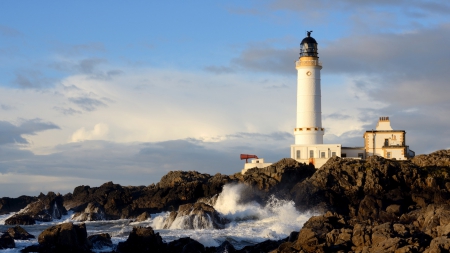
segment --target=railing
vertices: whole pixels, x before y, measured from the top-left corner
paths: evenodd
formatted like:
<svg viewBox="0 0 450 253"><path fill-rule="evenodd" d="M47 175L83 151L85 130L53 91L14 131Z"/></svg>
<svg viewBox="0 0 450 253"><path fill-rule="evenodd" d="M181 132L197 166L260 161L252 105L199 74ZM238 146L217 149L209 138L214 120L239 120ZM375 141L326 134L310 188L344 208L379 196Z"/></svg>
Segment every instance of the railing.
<svg viewBox="0 0 450 253"><path fill-rule="evenodd" d="M299 61L296 61L296 67L303 66L322 66L322 63L320 61L316 60L303 60Z"/></svg>

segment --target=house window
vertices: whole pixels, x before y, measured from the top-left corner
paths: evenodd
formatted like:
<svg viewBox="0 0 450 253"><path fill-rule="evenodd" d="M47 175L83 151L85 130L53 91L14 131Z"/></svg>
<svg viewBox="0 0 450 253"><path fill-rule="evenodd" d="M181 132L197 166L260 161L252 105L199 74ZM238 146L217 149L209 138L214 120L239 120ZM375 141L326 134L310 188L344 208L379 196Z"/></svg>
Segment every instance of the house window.
<svg viewBox="0 0 450 253"><path fill-rule="evenodd" d="M296 159L300 159L301 155L300 157L301 154L301 151L299 150L297 150L296 153Z"/></svg>
<svg viewBox="0 0 450 253"><path fill-rule="evenodd" d="M358 153L358 157L362 159L363 159L363 153Z"/></svg>
<svg viewBox="0 0 450 253"><path fill-rule="evenodd" d="M336 152L332 152L332 157L336 157Z"/></svg>
<svg viewBox="0 0 450 253"><path fill-rule="evenodd" d="M391 152L387 152L387 157L385 158L389 158L387 159L391 158Z"/></svg>
<svg viewBox="0 0 450 253"><path fill-rule="evenodd" d="M310 158L314 158L314 150L310 150Z"/></svg>
<svg viewBox="0 0 450 253"><path fill-rule="evenodd" d="M320 157L322 158L325 158L325 152L321 152L320 155L321 153Z"/></svg>
<svg viewBox="0 0 450 253"><path fill-rule="evenodd" d="M384 146L389 146L389 139L385 139Z"/></svg>
<svg viewBox="0 0 450 253"><path fill-rule="evenodd" d="M347 157L346 154L347 153L342 153L341 156L341 157L345 158L343 157Z"/></svg>

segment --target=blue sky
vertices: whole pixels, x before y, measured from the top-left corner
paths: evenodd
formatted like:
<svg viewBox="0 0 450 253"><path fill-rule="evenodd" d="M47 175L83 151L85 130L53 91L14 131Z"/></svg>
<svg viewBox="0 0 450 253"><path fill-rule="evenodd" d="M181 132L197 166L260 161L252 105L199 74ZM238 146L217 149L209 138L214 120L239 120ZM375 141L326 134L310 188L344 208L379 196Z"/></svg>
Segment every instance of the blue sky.
<svg viewBox="0 0 450 253"><path fill-rule="evenodd" d="M170 170L195 170L205 173L236 174L243 166L239 153L253 153L273 163L289 155L289 145L294 142L296 75L294 61L298 59L299 45L307 30L313 30L312 36L319 42L319 55L322 62L322 109L326 143L341 143L345 146L361 146L364 131L374 128L379 116L390 116L393 128L407 131L407 144L417 153L426 153L450 147L449 93L450 39L450 4L443 1L410 0L370 1L345 0L341 1L321 0L315 1L268 0L264 1L122 1L1 1L0 6L0 191L3 196L36 195L40 192L52 191L66 193L81 184L96 186L108 181L128 185L148 185L156 182Z"/></svg>

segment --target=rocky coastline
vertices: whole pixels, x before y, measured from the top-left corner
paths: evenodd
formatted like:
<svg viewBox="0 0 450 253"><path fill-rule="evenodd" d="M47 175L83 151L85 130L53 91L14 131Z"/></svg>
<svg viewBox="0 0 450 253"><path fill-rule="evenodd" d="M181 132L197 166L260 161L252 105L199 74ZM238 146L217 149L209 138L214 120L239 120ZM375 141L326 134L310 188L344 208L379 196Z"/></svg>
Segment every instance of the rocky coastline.
<svg viewBox="0 0 450 253"><path fill-rule="evenodd" d="M266 168L248 170L245 175L238 173L231 175L212 175L195 172L173 171L164 176L159 183L146 186L123 186L109 182L98 187L78 186L70 193L63 196L52 192L34 197L0 198L0 214L17 213L5 221L6 225L26 227L37 222L46 222L59 219L70 210L74 212L73 220L80 222L98 220L137 219L144 220L154 213L170 211L167 227L178 217L186 217L183 221L192 229L206 225L219 229L228 223L212 207L225 184L240 183L249 186L252 200L263 202L272 196L295 201L296 209L303 212L313 210L321 215L311 217L299 231L294 231L288 238L278 241L269 241L237 250L227 241L218 247L205 247L191 238L182 238L166 244L152 228L134 227L127 241L118 244L114 252L396 252L450 252L450 150L441 150L427 155L421 155L407 161L398 161L375 157L364 160L333 158L318 170L309 165L299 163L292 159L284 159ZM24 250L24 252L79 252L90 252L94 244L111 245L109 234L87 236L84 224L64 223L46 230L38 238L39 244ZM0 249L14 247L14 233L9 231L2 234L0 240Z"/></svg>

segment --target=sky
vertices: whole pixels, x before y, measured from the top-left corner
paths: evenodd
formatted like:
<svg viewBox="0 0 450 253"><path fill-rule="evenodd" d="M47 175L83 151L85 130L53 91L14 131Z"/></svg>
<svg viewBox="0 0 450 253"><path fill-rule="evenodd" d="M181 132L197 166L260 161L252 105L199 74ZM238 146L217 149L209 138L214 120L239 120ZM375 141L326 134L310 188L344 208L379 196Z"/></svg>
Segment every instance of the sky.
<svg viewBox="0 0 450 253"><path fill-rule="evenodd" d="M271 163L290 156L290 145L294 143L296 78L295 62L299 56L299 44L309 30L318 43L319 56L322 63L322 113L325 143L339 143L345 146L363 146L363 132L374 129L380 116L389 116L393 129L406 130L406 142L417 155L450 148L450 3L445 1L405 0L331 0L147 1L0 1L0 198L51 192L69 193L78 185L98 186L109 181L123 185L150 185L172 170L193 170L210 174L233 174L241 171L244 162L239 159L240 153L255 154Z"/></svg>

